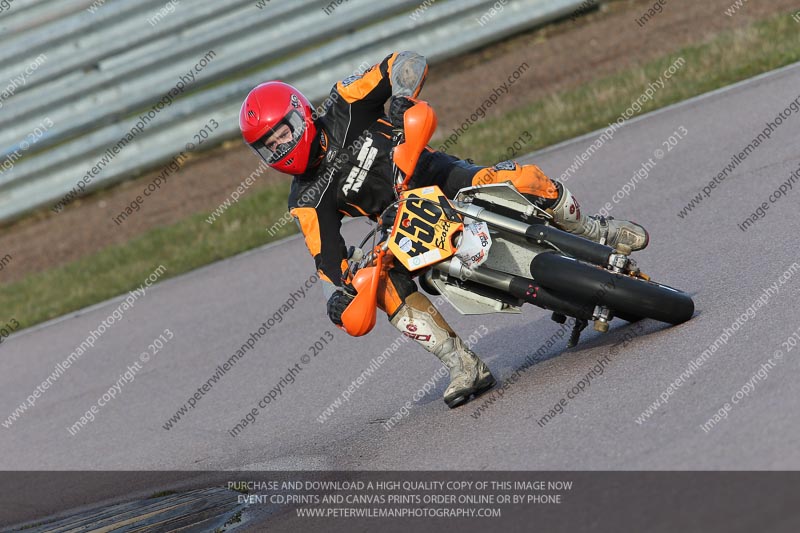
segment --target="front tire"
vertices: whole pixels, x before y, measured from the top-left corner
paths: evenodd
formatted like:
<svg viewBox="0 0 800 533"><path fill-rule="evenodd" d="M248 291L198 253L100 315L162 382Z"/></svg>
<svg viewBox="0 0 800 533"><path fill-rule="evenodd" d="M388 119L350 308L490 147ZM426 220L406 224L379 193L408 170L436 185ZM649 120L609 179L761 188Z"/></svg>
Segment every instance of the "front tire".
<svg viewBox="0 0 800 533"><path fill-rule="evenodd" d="M532 261L530 268L534 280L541 285L575 299L587 305L602 305L616 312L618 316L632 318L636 317L649 318L675 325L688 321L694 315L694 303L690 296L683 292L668 286L616 273L552 252L538 254Z"/></svg>

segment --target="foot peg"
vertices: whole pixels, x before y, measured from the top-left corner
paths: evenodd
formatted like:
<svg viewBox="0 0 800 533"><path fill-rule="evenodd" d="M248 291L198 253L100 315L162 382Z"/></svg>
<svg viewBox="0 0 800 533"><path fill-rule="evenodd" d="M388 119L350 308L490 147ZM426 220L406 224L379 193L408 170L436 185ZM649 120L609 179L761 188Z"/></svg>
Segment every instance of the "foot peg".
<svg viewBox="0 0 800 533"><path fill-rule="evenodd" d="M583 319L576 319L569 340L567 344L567 348L571 348L576 346L579 342L581 333L588 325L588 321Z"/></svg>

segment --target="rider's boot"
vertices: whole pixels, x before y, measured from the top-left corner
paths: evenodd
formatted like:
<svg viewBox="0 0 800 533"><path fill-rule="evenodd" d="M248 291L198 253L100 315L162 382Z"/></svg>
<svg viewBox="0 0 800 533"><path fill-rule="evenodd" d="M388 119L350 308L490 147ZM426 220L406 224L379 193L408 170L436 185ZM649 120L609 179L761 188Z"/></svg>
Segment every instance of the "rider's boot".
<svg viewBox="0 0 800 533"><path fill-rule="evenodd" d="M574 234L579 235L593 241L613 247L624 253L643 249L649 244L649 235L645 228L634 222L595 215L586 217L582 215L580 205L567 188L562 183L557 183L559 190L559 197L554 206L548 210L554 217L553 222L558 228Z"/></svg>
<svg viewBox="0 0 800 533"><path fill-rule="evenodd" d="M492 387L495 383L495 379L488 368L479 357L468 348L460 337L454 332L428 298L420 292L414 292L407 297L404 303L391 319L391 323L403 334L415 340L427 350L438 358L449 370L450 382L444 394L443 398L448 407L454 408L468 401L472 396L476 396Z"/></svg>
<svg viewBox="0 0 800 533"><path fill-rule="evenodd" d="M521 165L513 161L505 161L492 167L479 170L472 177L472 186L478 186L509 181L514 185L516 189L535 204L551 213L554 218L553 222L560 229L615 248L624 253L644 249L649 241L649 235L643 227L633 222L613 219L613 217L591 216L582 216L579 204L565 186L548 178L537 165Z"/></svg>

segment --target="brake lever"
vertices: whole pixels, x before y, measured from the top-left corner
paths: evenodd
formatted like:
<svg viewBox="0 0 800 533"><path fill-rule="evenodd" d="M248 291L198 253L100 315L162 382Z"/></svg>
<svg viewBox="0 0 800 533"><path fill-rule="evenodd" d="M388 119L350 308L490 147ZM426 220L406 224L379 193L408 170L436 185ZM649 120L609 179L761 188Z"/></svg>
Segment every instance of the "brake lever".
<svg viewBox="0 0 800 533"><path fill-rule="evenodd" d="M347 256L348 268L347 270L348 274L347 278L352 278L363 266L362 262L365 254L361 248L354 246L350 246L348 249ZM346 281L344 278L342 282Z"/></svg>

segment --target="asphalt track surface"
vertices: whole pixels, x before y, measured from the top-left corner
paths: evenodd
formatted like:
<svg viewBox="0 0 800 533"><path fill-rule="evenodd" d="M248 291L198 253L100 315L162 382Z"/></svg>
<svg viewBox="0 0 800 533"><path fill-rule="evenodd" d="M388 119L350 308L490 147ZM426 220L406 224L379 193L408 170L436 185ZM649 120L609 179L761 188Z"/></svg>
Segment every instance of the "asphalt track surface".
<svg viewBox="0 0 800 533"><path fill-rule="evenodd" d="M441 400L446 378L417 403L411 399L441 366L435 358L409 342L377 369L324 424L317 418L398 336L382 315L374 332L362 339L349 338L329 323L318 284L168 432L162 426L312 273L313 264L301 239L293 237L155 285L10 428L0 427L0 470L699 470L798 469L800 462L800 386L797 377L799 346L790 351L782 343L800 327L797 311L800 272L787 282L642 425L634 420L773 283L799 259L797 207L800 183L746 233L736 227L800 166L800 115L793 115L684 220L677 218L680 209L796 97L800 86L800 63L628 122L567 183L589 213L612 201L612 215L638 220L651 231L651 246L635 255L643 270L659 281L691 293L697 310L693 320L674 328L649 320L633 326L617 320L605 336L587 329L579 346L566 351L564 338L528 370L476 419L475 412L482 399L450 411ZM0 418L5 419L119 303L119 298L18 334L3 342L0 360ZM559 329L544 310L528 306L521 315L463 317L444 304L443 314L463 336L485 331L475 347L500 381L506 380ZM168 327L175 335L92 421L73 437L67 430ZM327 330L335 337L237 437L228 433ZM598 136L597 132L524 157L556 179ZM700 429L779 349L785 353L775 368L708 433ZM537 422L605 356L605 372L542 428ZM612 197L659 148L665 155L630 195L614 205ZM345 239L355 241L369 228L362 221L345 225ZM381 425L412 400L411 412L389 431ZM688 132L670 152L662 143L682 127Z"/></svg>

